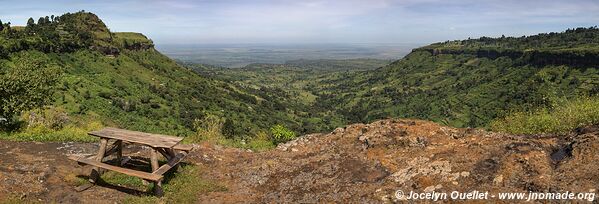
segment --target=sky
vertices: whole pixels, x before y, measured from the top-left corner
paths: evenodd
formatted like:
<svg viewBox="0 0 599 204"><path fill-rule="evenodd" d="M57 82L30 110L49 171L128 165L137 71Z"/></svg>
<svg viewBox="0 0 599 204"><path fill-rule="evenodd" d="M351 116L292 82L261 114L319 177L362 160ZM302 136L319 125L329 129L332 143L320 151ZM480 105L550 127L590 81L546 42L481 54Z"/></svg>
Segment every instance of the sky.
<svg viewBox="0 0 599 204"><path fill-rule="evenodd" d="M158 44L205 44L272 43L315 44L324 43L428 43L485 36L518 36L549 32L563 31L569 28L594 26L599 24L599 0L566 0L560 1L542 0L305 0L174 0L170 1L150 0L54 0L50 1L20 0L0 0L0 20L5 22L9 21L14 25L23 25L30 16L37 20L40 16L58 15L68 12L83 10L96 13L113 32L131 31L144 33Z"/></svg>

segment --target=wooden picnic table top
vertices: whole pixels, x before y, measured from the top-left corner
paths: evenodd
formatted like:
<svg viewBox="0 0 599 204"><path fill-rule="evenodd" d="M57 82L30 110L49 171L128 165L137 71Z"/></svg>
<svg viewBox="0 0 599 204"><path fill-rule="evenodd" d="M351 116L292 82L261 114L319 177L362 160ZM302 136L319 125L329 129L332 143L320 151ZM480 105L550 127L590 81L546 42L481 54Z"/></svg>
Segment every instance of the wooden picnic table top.
<svg viewBox="0 0 599 204"><path fill-rule="evenodd" d="M94 131L87 133L90 135L99 137L104 138L115 139L135 143L146 145L157 148L172 148L181 142L181 140L184 138L165 135L140 132L108 127L98 131Z"/></svg>

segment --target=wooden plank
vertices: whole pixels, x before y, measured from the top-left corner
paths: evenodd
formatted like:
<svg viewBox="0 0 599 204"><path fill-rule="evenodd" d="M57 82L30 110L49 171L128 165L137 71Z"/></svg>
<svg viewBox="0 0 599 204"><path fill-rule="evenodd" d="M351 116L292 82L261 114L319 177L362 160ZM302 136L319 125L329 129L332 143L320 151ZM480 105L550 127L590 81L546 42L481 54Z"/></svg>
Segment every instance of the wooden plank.
<svg viewBox="0 0 599 204"><path fill-rule="evenodd" d="M79 156L69 156L69 159L74 160L78 162L83 163L104 169L105 169L125 174L131 176L133 176L147 180L154 181L159 181L164 177L161 175L159 175L146 172L129 169L116 166L114 166L96 161Z"/></svg>
<svg viewBox="0 0 599 204"><path fill-rule="evenodd" d="M154 172L159 168L158 159L158 154L157 147L156 149L152 149L151 154L151 161L152 171ZM161 197L163 194L162 184L160 180L156 181L154 181L154 185L153 187L155 196ZM155 174L153 175L157 175L159 174Z"/></svg>
<svg viewBox="0 0 599 204"><path fill-rule="evenodd" d="M151 159L150 157L151 163L152 171L156 171L154 170L158 169L159 165L158 160L158 154L156 150L154 149L152 149L151 152Z"/></svg>
<svg viewBox="0 0 599 204"><path fill-rule="evenodd" d="M169 155L168 160L170 160L170 159L175 157L176 155L175 151L172 149L165 149L166 153Z"/></svg>
<svg viewBox="0 0 599 204"><path fill-rule="evenodd" d="M172 148L175 150L179 150L184 151L190 152L189 151L193 150L193 146L191 145L182 144L178 144Z"/></svg>
<svg viewBox="0 0 599 204"><path fill-rule="evenodd" d="M165 164L153 172L153 174L155 174L162 175L175 166L186 157L187 153L183 152L180 153L175 156L175 157L170 160L169 160L167 164Z"/></svg>
<svg viewBox="0 0 599 204"><path fill-rule="evenodd" d="M120 162L120 166L124 166L127 162L131 160L131 157L127 156L123 158Z"/></svg>
<svg viewBox="0 0 599 204"><path fill-rule="evenodd" d="M106 138L102 138L100 141L100 146L97 154L95 160L96 162L101 163L104 158L105 152L106 154L106 149L108 141ZM102 173L100 168L93 168L91 171L89 178L89 181L95 184L100 177Z"/></svg>
<svg viewBox="0 0 599 204"><path fill-rule="evenodd" d="M119 129L115 128L105 128L98 131L94 131L87 133L90 135L99 137L103 138L107 138L121 140L141 144L147 145L152 147L171 148L180 143L183 138L165 135L157 134L146 133L142 132Z"/></svg>
<svg viewBox="0 0 599 204"><path fill-rule="evenodd" d="M117 161L118 161L120 166L123 166L122 162L124 161L123 158L122 149L123 151L123 145L122 140L117 140L119 141L116 141L114 145L118 148L116 153Z"/></svg>
<svg viewBox="0 0 599 204"><path fill-rule="evenodd" d="M117 141L112 145L110 150L106 151L105 152L104 157L107 157L113 154L118 153L119 149L118 143L117 142L121 141L119 140ZM117 156L118 158L118 155Z"/></svg>
<svg viewBox="0 0 599 204"><path fill-rule="evenodd" d="M168 160L170 160L172 156L166 152L163 148L155 148L155 150L156 150L160 153Z"/></svg>

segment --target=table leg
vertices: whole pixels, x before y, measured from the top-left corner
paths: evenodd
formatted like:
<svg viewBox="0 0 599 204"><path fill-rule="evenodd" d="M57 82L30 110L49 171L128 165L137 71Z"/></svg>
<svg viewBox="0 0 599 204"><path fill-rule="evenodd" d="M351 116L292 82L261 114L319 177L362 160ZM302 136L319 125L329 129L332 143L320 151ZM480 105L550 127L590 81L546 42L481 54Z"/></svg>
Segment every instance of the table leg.
<svg viewBox="0 0 599 204"><path fill-rule="evenodd" d="M151 152L151 160L152 172L156 171L159 167L158 160L158 152L157 150L153 148ZM161 181L158 181L154 182L154 192L156 196L161 197L163 194L162 184Z"/></svg>
<svg viewBox="0 0 599 204"><path fill-rule="evenodd" d="M122 164L123 158L122 160L123 156L122 153L123 147L122 140L117 140L114 145L118 147L115 148L118 148L116 153L117 155L116 154L117 160L117 164L120 166L124 165Z"/></svg>
<svg viewBox="0 0 599 204"><path fill-rule="evenodd" d="M170 158L175 158L176 156L176 151L175 153L174 149L169 148L165 150L167 151L167 153L172 157ZM179 163L178 163L171 169L174 169L170 171L174 172L178 172L179 170Z"/></svg>
<svg viewBox="0 0 599 204"><path fill-rule="evenodd" d="M156 150L160 153L168 160L169 160L173 157L168 153L167 154L167 150L166 152L165 149L160 148L156 148Z"/></svg>
<svg viewBox="0 0 599 204"><path fill-rule="evenodd" d="M96 157L95 160L101 162L104 157L105 152L107 145L108 140L105 138L101 138L100 142L100 146ZM98 179L99 179L101 175L100 168L96 167L94 167L91 172L90 174L89 181L93 183L96 183Z"/></svg>

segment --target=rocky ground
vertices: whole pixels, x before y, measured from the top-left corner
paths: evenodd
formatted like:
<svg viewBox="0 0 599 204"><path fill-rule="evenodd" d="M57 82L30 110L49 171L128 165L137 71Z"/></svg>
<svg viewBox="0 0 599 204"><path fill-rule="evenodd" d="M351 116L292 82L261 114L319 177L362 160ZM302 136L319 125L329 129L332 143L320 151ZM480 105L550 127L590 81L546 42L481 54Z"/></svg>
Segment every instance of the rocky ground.
<svg viewBox="0 0 599 204"><path fill-rule="evenodd" d="M273 150L257 153L205 143L198 146L186 160L204 170L204 177L225 186L228 191L202 193L197 196L204 203L320 203L324 202L351 203L383 203L402 202L395 196L396 190L422 192L480 191L499 192L595 192L599 187L599 127L582 128L567 135L550 135L516 136L483 131L478 129L455 129L424 121L388 119L368 124L356 124L337 129L329 134L308 135L282 145ZM75 174L82 175L85 170L66 158L66 154L92 154L97 147L93 144L57 143L20 143L0 141L0 201L7 195L18 196L24 199L73 203L92 201L112 203L121 201L129 192L113 187L95 187L79 193L73 190L73 184L67 181ZM133 149L130 153L143 153L144 149Z"/></svg>

